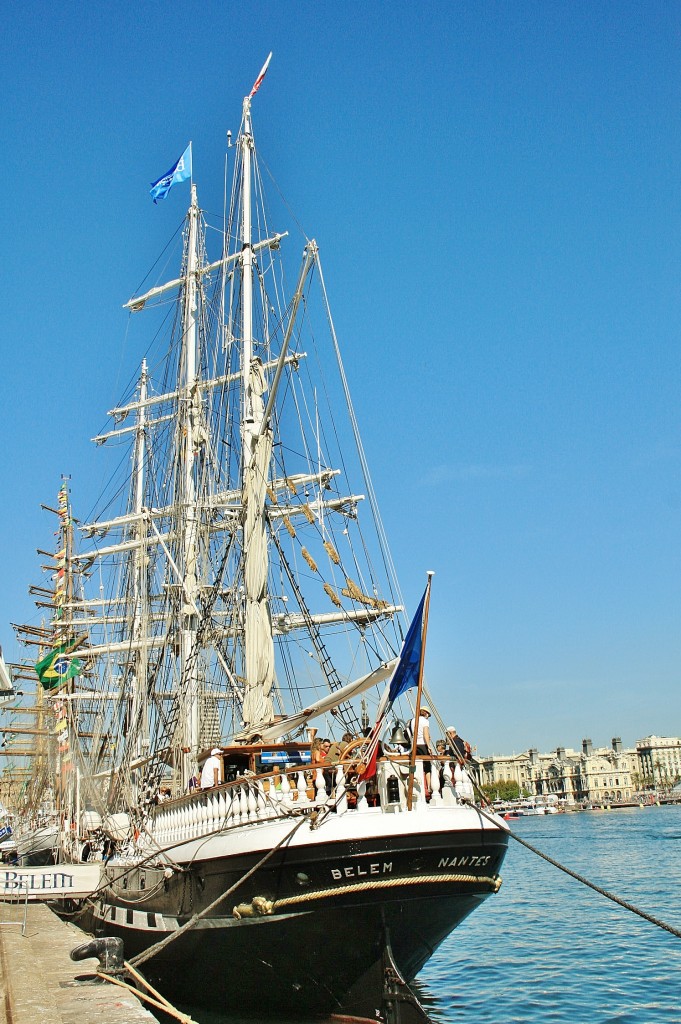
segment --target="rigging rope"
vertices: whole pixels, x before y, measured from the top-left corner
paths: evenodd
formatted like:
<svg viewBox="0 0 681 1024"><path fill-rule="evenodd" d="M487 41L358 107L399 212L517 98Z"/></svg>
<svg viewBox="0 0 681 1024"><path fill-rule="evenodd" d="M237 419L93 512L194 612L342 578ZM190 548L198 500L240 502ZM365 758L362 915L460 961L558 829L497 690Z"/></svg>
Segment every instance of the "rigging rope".
<svg viewBox="0 0 681 1024"><path fill-rule="evenodd" d="M579 882L618 905L660 928L681 939L681 930L674 927L603 888L592 882L584 876L574 871L543 852L519 836L509 828L508 833L511 838L537 856ZM479 806L475 808L481 815L492 823L497 824L494 817ZM481 798L486 799L476 783L474 783L475 788Z"/></svg>

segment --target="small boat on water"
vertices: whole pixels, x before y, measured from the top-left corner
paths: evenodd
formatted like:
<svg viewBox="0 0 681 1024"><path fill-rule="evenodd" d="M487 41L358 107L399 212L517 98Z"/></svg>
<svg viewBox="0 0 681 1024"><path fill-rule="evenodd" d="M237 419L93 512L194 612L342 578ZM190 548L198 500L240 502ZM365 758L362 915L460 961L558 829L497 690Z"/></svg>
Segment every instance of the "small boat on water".
<svg viewBox="0 0 681 1024"><path fill-rule="evenodd" d="M542 796L542 795L502 802L498 801L494 803L494 809L506 819L530 816L530 817L561 813L561 808L555 795Z"/></svg>
<svg viewBox="0 0 681 1024"><path fill-rule="evenodd" d="M546 812L546 807L542 800L538 798L533 797L520 801L518 808L518 814L524 817L531 816L543 816Z"/></svg>
<svg viewBox="0 0 681 1024"><path fill-rule="evenodd" d="M421 752L389 742L404 721L423 713L445 729L422 683L429 586L408 629L335 334L317 244L306 238L297 276L281 266L287 231L271 229L250 108L267 66L243 103L225 222L210 224L191 176L191 150L153 187L155 201L181 180L192 179L178 272L169 283L155 284L126 303L131 315L151 311L156 350L147 352L131 390L111 412L113 423L94 440L115 452L114 476L77 542L66 481L59 492L60 548L54 555L58 590L51 652L37 665L59 730L58 791L63 807L62 858L78 859L106 846L105 887L84 906L80 924L97 935L122 937L127 959L139 955L145 973L170 999L257 1013L369 1013L380 1005L385 949L402 978L412 980L444 939L499 887L508 829L497 815L479 813L447 761L440 776ZM315 740L327 732L333 740L319 760ZM318 318L328 327L330 347L323 351ZM321 375L335 367L333 384Z"/></svg>

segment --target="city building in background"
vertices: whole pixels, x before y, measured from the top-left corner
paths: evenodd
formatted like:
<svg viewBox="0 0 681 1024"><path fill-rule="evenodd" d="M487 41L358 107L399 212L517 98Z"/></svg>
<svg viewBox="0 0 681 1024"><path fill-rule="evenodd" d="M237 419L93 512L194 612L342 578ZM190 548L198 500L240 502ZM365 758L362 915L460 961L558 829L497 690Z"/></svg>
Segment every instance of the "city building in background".
<svg viewBox="0 0 681 1024"><path fill-rule="evenodd" d="M655 788L671 788L681 779L681 740L677 737L662 737L654 735L650 735L638 741L636 746L640 767L641 783L645 786Z"/></svg>
<svg viewBox="0 0 681 1024"><path fill-rule="evenodd" d="M555 796L563 803L613 803L632 800L643 789L670 789L681 780L681 738L649 736L638 741L635 748L623 749L621 738L614 736L610 747L594 747L591 738L582 739L581 751L559 745L554 751L540 754L536 747L519 754L478 757L480 784L492 787L510 782L517 783L521 796Z"/></svg>

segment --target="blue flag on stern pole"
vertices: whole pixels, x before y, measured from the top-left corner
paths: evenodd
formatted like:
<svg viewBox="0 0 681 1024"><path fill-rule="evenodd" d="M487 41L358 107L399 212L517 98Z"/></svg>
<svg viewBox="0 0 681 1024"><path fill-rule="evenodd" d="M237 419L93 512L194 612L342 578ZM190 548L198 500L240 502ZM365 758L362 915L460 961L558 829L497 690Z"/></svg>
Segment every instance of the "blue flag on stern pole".
<svg viewBox="0 0 681 1024"><path fill-rule="evenodd" d="M422 634L424 607L427 590L426 589L407 633L397 666L391 680L388 697L388 701L391 705L400 695L408 689L418 685L419 671L422 646Z"/></svg>
<svg viewBox="0 0 681 1024"><path fill-rule="evenodd" d="M164 199L174 184L185 180L191 177L192 171L192 163L191 142L182 155L168 172L156 181L151 184L150 194L155 204L157 203L159 199Z"/></svg>

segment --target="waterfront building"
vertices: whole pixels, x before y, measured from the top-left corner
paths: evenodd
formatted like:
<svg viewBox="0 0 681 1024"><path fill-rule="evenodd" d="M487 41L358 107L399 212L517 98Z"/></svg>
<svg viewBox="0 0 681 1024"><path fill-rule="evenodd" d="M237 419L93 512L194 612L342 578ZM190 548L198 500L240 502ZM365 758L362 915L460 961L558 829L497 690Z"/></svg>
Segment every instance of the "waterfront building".
<svg viewBox="0 0 681 1024"><path fill-rule="evenodd" d="M514 782L518 784L521 794L534 792L528 784L530 780L530 755L537 751L528 751L520 754L504 755L494 755L478 759L478 768L481 785L494 785L507 782Z"/></svg>
<svg viewBox="0 0 681 1024"><path fill-rule="evenodd" d="M639 765L637 750L622 750L621 738L615 736L610 747L593 748L591 739L583 739L581 752L563 746L541 755L535 747L519 754L485 757L479 759L481 783L494 784L515 780L522 795L556 795L564 804L587 803L614 803L632 799Z"/></svg>
<svg viewBox="0 0 681 1024"><path fill-rule="evenodd" d="M640 782L643 787L658 788L672 788L681 778L681 739L677 737L663 737L655 735L651 735L637 741L636 748L639 762Z"/></svg>
<svg viewBox="0 0 681 1024"><path fill-rule="evenodd" d="M590 738L582 741L582 753L575 765L573 781L574 797L579 802L604 804L631 800L634 795L638 760L636 750L622 750L622 740L618 737L614 737L610 748L593 748Z"/></svg>

